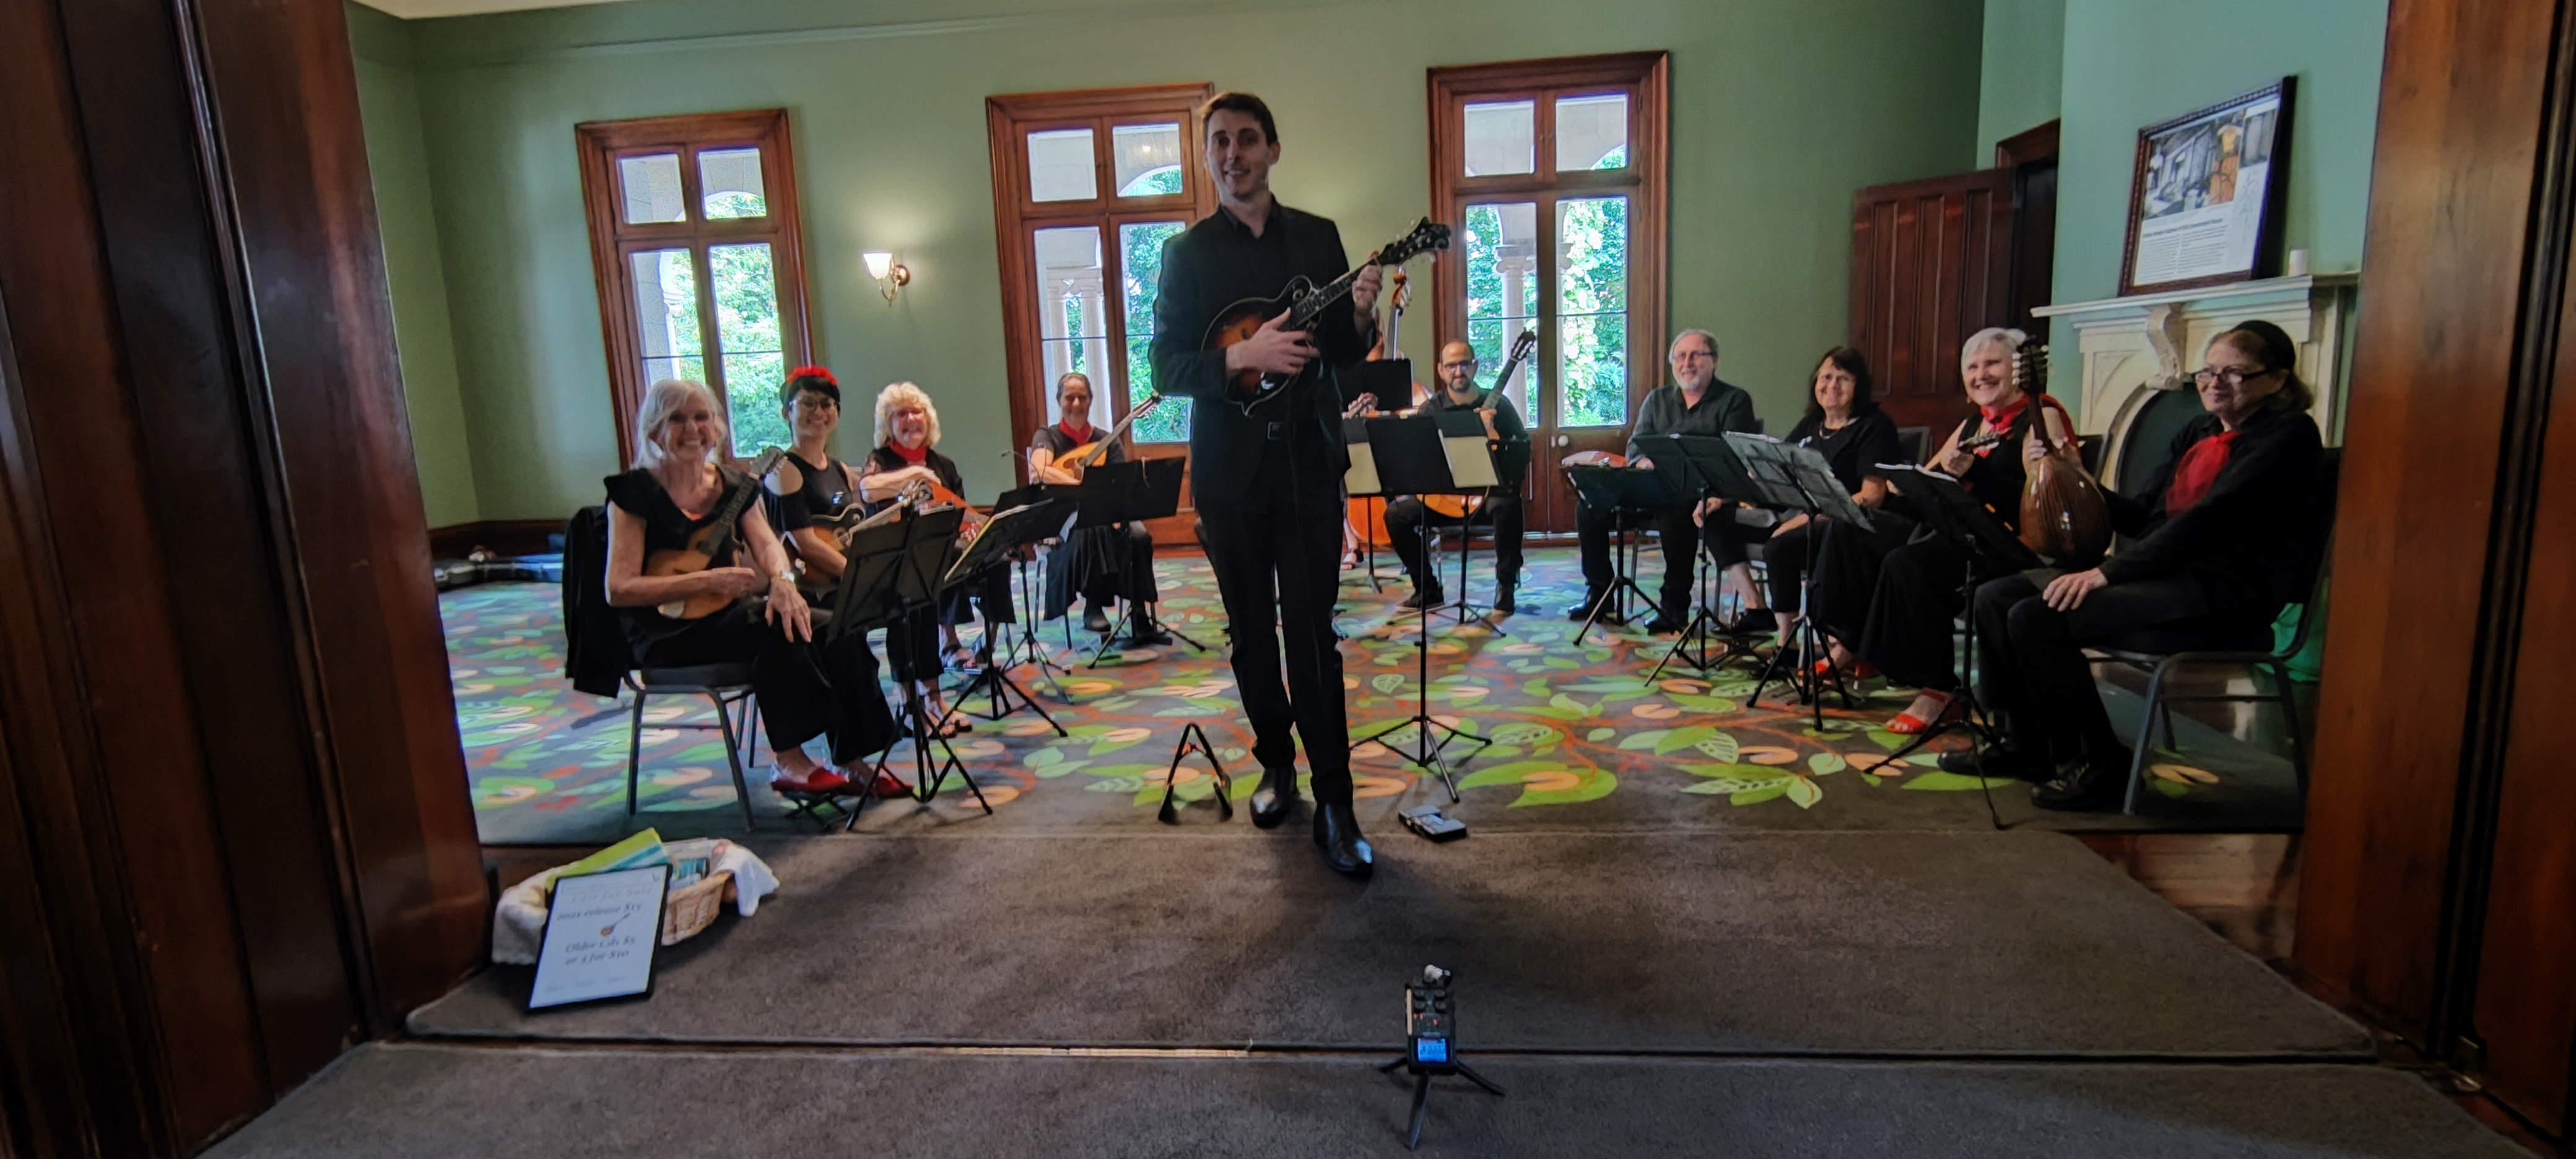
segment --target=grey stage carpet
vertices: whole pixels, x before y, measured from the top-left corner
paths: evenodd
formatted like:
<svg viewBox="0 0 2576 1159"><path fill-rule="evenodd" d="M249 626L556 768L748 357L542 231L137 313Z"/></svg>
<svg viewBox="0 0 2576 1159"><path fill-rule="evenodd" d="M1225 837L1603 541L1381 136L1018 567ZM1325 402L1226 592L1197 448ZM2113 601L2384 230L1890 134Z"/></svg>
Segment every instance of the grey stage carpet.
<svg viewBox="0 0 2576 1159"><path fill-rule="evenodd" d="M666 955L649 1001L524 1015L529 969L495 969L412 1016L416 1034L712 1043L991 1044L1376 1048L1397 1038L1398 986L1427 961L1458 970L1463 1042L1478 1047L1559 1051L2299 1059L2369 1057L2368 1035L2152 895L2071 838L2056 834L1493 833L1442 846L1381 830L1379 876L1363 886L1325 873L1303 830L1261 833L1238 821L1138 836L1071 837L989 831L940 836L807 838L765 844L787 886L752 919L732 918Z"/></svg>
<svg viewBox="0 0 2576 1159"><path fill-rule="evenodd" d="M209 1159L659 1156L1402 1156L1410 1083L1373 1073L1366 1058L1212 1059L595 1051L365 1046L210 1153ZM2112 1065L1522 1058L1488 1059L1483 1069L1510 1093L1499 1100L1453 1078L1440 1081L1420 1154L1503 1157L1600 1155L1903 1156L1925 1159L2370 1156L2523 1159L2520 1150L2473 1123L2412 1076L2367 1065Z"/></svg>

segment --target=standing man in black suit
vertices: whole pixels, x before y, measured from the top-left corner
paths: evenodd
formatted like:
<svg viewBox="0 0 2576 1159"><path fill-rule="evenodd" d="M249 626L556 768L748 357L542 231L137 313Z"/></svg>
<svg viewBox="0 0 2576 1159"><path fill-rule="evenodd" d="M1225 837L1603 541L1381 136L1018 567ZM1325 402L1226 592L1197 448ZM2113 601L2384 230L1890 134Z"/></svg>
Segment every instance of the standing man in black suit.
<svg viewBox="0 0 2576 1159"><path fill-rule="evenodd" d="M1281 152L1272 114L1255 95L1229 92L1213 97L1203 109L1202 163L1218 194L1221 208L1166 244L1151 353L1157 388L1190 398L1193 492L1202 534L1230 623L1233 673L1256 736L1254 754L1264 771L1251 803L1254 824L1272 828L1287 818L1297 798L1294 761L1297 741L1303 740L1315 800L1314 837L1331 869L1355 878L1372 872L1372 851L1359 832L1353 807L1341 660L1331 622L1343 513L1339 485L1349 463L1339 428L1345 405L1338 368L1359 362L1373 343L1380 274L1372 265L1356 277L1349 308L1326 308L1312 333L1282 329L1285 311L1249 339L1215 351L1200 346L1217 314L1238 301L1275 297L1299 274L1322 286L1350 269L1335 223L1278 204L1267 179ZM1243 370L1296 379L1286 392L1250 414L1235 404L1228 380ZM1285 637L1286 687L1282 685L1281 650L1274 623Z"/></svg>

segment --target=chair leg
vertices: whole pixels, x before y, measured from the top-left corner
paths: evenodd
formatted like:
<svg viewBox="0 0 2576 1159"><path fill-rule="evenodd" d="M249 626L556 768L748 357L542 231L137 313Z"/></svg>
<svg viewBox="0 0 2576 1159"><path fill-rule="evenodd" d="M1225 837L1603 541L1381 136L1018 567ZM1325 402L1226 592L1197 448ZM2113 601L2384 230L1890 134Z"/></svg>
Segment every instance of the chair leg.
<svg viewBox="0 0 2576 1159"><path fill-rule="evenodd" d="M2275 698L2282 709L2291 747L2296 783L2302 802L2307 798L2309 783L2309 768L2300 715L2295 702L2295 691L2285 664L2275 662L2263 666L2271 670L2275 683Z"/></svg>
<svg viewBox="0 0 2576 1159"><path fill-rule="evenodd" d="M759 722L759 710L756 694L748 694L738 701L739 719L736 730L740 733L746 752L746 763L757 764L762 738L756 727Z"/></svg>
<svg viewBox="0 0 2576 1159"><path fill-rule="evenodd" d="M637 810L638 783L640 764L640 732L641 718L648 695L640 686L636 688L635 700L630 720L627 798L628 814L633 817Z"/></svg>
<svg viewBox="0 0 2576 1159"><path fill-rule="evenodd" d="M732 719L727 705L719 694L711 692L707 696L714 702L719 726L721 730L734 784L737 790L738 801L748 832L757 829Z"/></svg>
<svg viewBox="0 0 2576 1159"><path fill-rule="evenodd" d="M2132 764L2124 796L2123 815L2135 815L2138 798L2145 779L2148 759L2158 720L2165 719L2167 736L2171 735L2170 720L2162 715L2167 710L2161 698L2164 681L2170 665L2170 661L2159 664L2150 676L2146 704L2140 719L2140 728L2133 747Z"/></svg>

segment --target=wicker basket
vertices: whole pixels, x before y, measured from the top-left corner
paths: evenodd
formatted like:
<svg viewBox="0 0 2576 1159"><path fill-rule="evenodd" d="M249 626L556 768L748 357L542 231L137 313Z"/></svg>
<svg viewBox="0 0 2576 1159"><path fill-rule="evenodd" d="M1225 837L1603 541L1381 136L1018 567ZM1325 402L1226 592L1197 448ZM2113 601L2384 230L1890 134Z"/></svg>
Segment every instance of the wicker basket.
<svg viewBox="0 0 2576 1159"><path fill-rule="evenodd" d="M667 895L660 945L674 945L702 932L711 925L724 905L734 900L734 880L731 872L717 872L689 886Z"/></svg>

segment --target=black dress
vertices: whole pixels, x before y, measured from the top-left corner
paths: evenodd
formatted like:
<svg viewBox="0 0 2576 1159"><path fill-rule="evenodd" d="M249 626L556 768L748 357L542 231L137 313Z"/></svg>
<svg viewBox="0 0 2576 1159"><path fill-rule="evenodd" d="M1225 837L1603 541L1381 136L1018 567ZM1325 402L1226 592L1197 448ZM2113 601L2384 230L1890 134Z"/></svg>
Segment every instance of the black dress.
<svg viewBox="0 0 2576 1159"><path fill-rule="evenodd" d="M1899 685L1945 692L1958 690L1952 623L1965 606L1962 583L1973 571L1975 580L1993 579L1993 569L1975 566L1967 552L1948 540L1921 533L1920 527L1912 541L1887 553L1857 636L1838 632L1858 655ZM2064 411L2047 396L2037 396L2009 420L2004 438L1970 453L1974 461L1959 481L1965 489L1985 503L2007 528L2017 523L2021 490L2027 476L2022 441L2044 407ZM1982 415L1968 432L1971 436L1988 429Z"/></svg>
<svg viewBox="0 0 2576 1159"><path fill-rule="evenodd" d="M658 668L748 662L766 733L774 752L798 748L818 735L830 734L832 762L847 765L884 748L893 738L893 723L878 682L876 661L859 636L827 645L789 640L777 625L766 622L763 605L747 598L714 615L693 621L666 617L653 607L620 607L618 612L638 665ZM604 479L609 504L645 521L644 555L684 548L713 515L692 517L681 510L651 472L638 468ZM720 468L728 491L760 485L735 471ZM718 550L711 566L734 566L735 548L731 541Z"/></svg>
<svg viewBox="0 0 2576 1159"><path fill-rule="evenodd" d="M1042 620L1065 616L1076 594L1095 606L1117 598L1139 603L1156 603L1160 596L1153 569L1153 545L1150 531L1140 522L1072 530L1046 557ZM1030 447L1056 456L1081 445L1059 426L1047 426L1034 433ZM1122 442L1111 442L1100 459L1103 465L1128 462ZM1091 439L1106 433L1093 427Z"/></svg>
<svg viewBox="0 0 2576 1159"><path fill-rule="evenodd" d="M1770 539L1764 553L1773 609L1787 611L1798 608L1801 578L1811 554L1816 562L1808 594L1808 612L1820 628L1833 635L1858 634L1885 554L1907 542L1913 522L1903 515L1883 508L1870 512L1872 527L1865 529L1831 520L1815 520ZM1789 433L1785 441L1815 449L1826 458L1834 476L1850 495L1859 495L1867 478L1883 476L1876 464L1905 461L1897 425L1884 411L1872 410L1852 417L1839 429L1826 429L1821 413L1809 413Z"/></svg>

